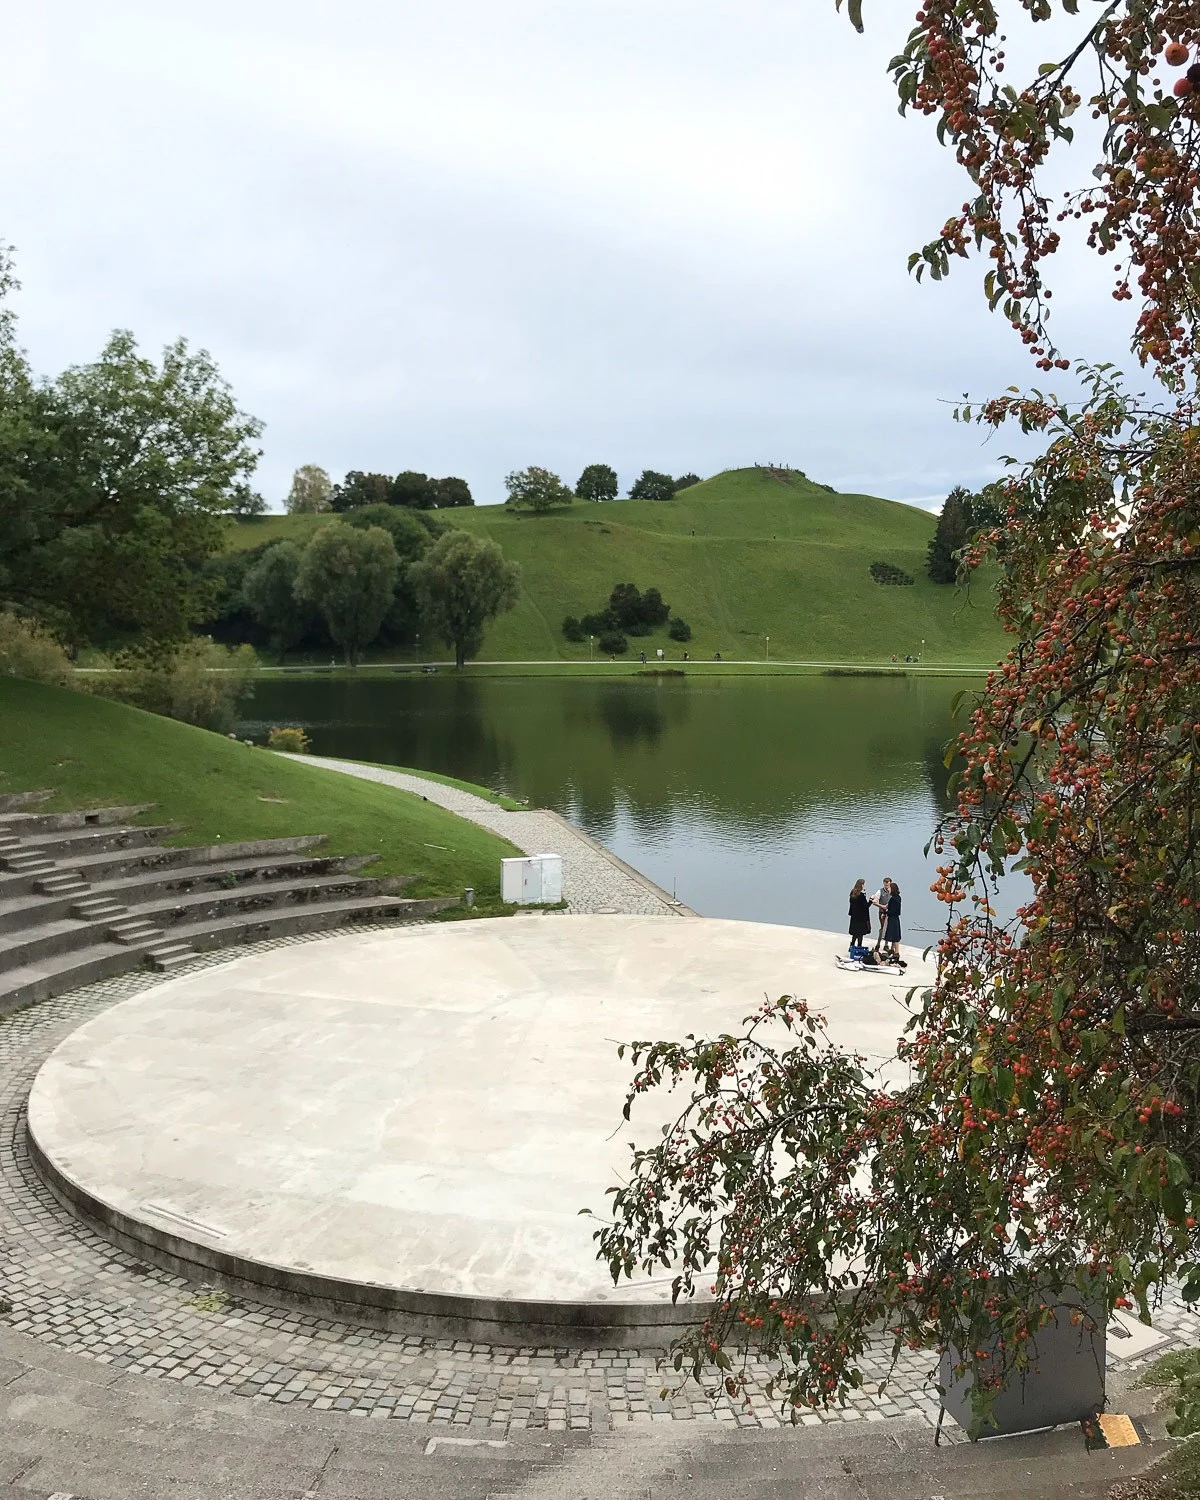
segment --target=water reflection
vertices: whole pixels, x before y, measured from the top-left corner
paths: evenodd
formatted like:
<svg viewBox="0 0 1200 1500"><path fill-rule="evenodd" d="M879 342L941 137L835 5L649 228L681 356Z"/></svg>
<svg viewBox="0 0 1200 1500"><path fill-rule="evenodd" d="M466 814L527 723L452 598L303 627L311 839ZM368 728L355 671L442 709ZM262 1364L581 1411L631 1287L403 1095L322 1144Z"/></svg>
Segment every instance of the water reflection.
<svg viewBox="0 0 1200 1500"><path fill-rule="evenodd" d="M490 786L562 812L701 913L842 929L848 888L862 874L873 889L885 873L903 882L908 930L931 933L943 914L926 889L933 875L921 852L938 817L947 807L944 749L952 731L949 702L962 684L944 679L682 678L477 679L441 673L436 677L260 683L249 713L251 724L302 722L317 752L442 771Z"/></svg>

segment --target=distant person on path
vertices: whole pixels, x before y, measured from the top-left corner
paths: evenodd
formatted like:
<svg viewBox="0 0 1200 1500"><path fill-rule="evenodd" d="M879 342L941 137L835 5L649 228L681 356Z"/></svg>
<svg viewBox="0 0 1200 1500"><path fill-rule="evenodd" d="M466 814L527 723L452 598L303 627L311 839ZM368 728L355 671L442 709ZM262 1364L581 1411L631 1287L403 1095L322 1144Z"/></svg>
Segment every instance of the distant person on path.
<svg viewBox="0 0 1200 1500"><path fill-rule="evenodd" d="M887 908L892 885L890 878L884 877L881 886L870 898L870 905L879 912L879 934L874 948L877 953L884 940L887 922Z"/></svg>
<svg viewBox="0 0 1200 1500"><path fill-rule="evenodd" d="M900 962L901 920L901 894L899 884L891 881L890 894L886 908L886 928L884 936L885 947L890 947L891 956L895 962Z"/></svg>
<svg viewBox="0 0 1200 1500"><path fill-rule="evenodd" d="M646 665L647 661L646 654L644 650L640 654L640 661L643 666Z"/></svg>
<svg viewBox="0 0 1200 1500"><path fill-rule="evenodd" d="M861 878L855 882L849 896L849 921L850 953L851 959L860 955L857 951L865 948L864 939L870 934L871 928L870 904L865 893L865 880Z"/></svg>

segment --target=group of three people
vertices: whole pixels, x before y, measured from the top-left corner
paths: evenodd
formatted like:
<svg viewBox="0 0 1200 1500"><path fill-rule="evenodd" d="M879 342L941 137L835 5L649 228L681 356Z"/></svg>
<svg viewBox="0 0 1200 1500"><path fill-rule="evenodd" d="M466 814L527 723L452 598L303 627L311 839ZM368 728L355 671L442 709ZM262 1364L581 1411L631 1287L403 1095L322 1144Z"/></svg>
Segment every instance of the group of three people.
<svg viewBox="0 0 1200 1500"><path fill-rule="evenodd" d="M899 884L886 876L879 890L869 897L865 892L865 880L860 878L856 881L849 898L850 959L864 962L885 961L898 964L902 962L900 955L901 927L901 894ZM872 930L872 907L879 913L878 934L872 955L868 955L866 942Z"/></svg>

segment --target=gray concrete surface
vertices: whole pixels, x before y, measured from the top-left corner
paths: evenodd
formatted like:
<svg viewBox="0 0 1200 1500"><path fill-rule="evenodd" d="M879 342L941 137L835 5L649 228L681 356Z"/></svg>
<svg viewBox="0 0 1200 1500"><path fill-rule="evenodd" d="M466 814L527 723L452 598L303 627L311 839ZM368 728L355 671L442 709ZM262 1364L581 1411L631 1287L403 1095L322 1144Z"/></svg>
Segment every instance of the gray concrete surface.
<svg viewBox="0 0 1200 1500"><path fill-rule="evenodd" d="M670 1303L670 1275L614 1285L595 1257L594 1224L580 1209L605 1210L607 1188L620 1182L632 1140L652 1145L679 1102L667 1094L649 1096L626 1127L620 1113L631 1073L616 1044L636 1038L736 1031L767 994L801 993L826 1014L832 1041L885 1065L909 1016L903 995L933 973L915 953L903 979L839 970L840 936L783 926L669 917L590 916L559 920L530 916L329 937L325 942L242 957L151 989L96 1017L62 1042L37 1075L28 1103L28 1130L58 1179L118 1216L125 1234L157 1230L230 1259L252 1262L273 1286L280 1271L327 1279L343 1292L396 1288L457 1298L561 1304Z"/></svg>

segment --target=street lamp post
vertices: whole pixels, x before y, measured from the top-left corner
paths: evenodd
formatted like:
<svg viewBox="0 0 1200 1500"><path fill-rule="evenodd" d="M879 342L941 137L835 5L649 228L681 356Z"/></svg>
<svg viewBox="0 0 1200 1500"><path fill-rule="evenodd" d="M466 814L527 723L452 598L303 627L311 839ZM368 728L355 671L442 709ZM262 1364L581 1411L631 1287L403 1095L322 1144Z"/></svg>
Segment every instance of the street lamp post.
<svg viewBox="0 0 1200 1500"><path fill-rule="evenodd" d="M769 664L769 644L770 638L768 634L765 638L766 642L766 660Z"/></svg>
<svg viewBox="0 0 1200 1500"><path fill-rule="evenodd" d="M419 632L415 636L416 655L417 661L419 665L421 659L420 654L420 644L421 638Z"/></svg>
<svg viewBox="0 0 1200 1500"><path fill-rule="evenodd" d="M589 661L594 661L594 635L589 635Z"/></svg>

